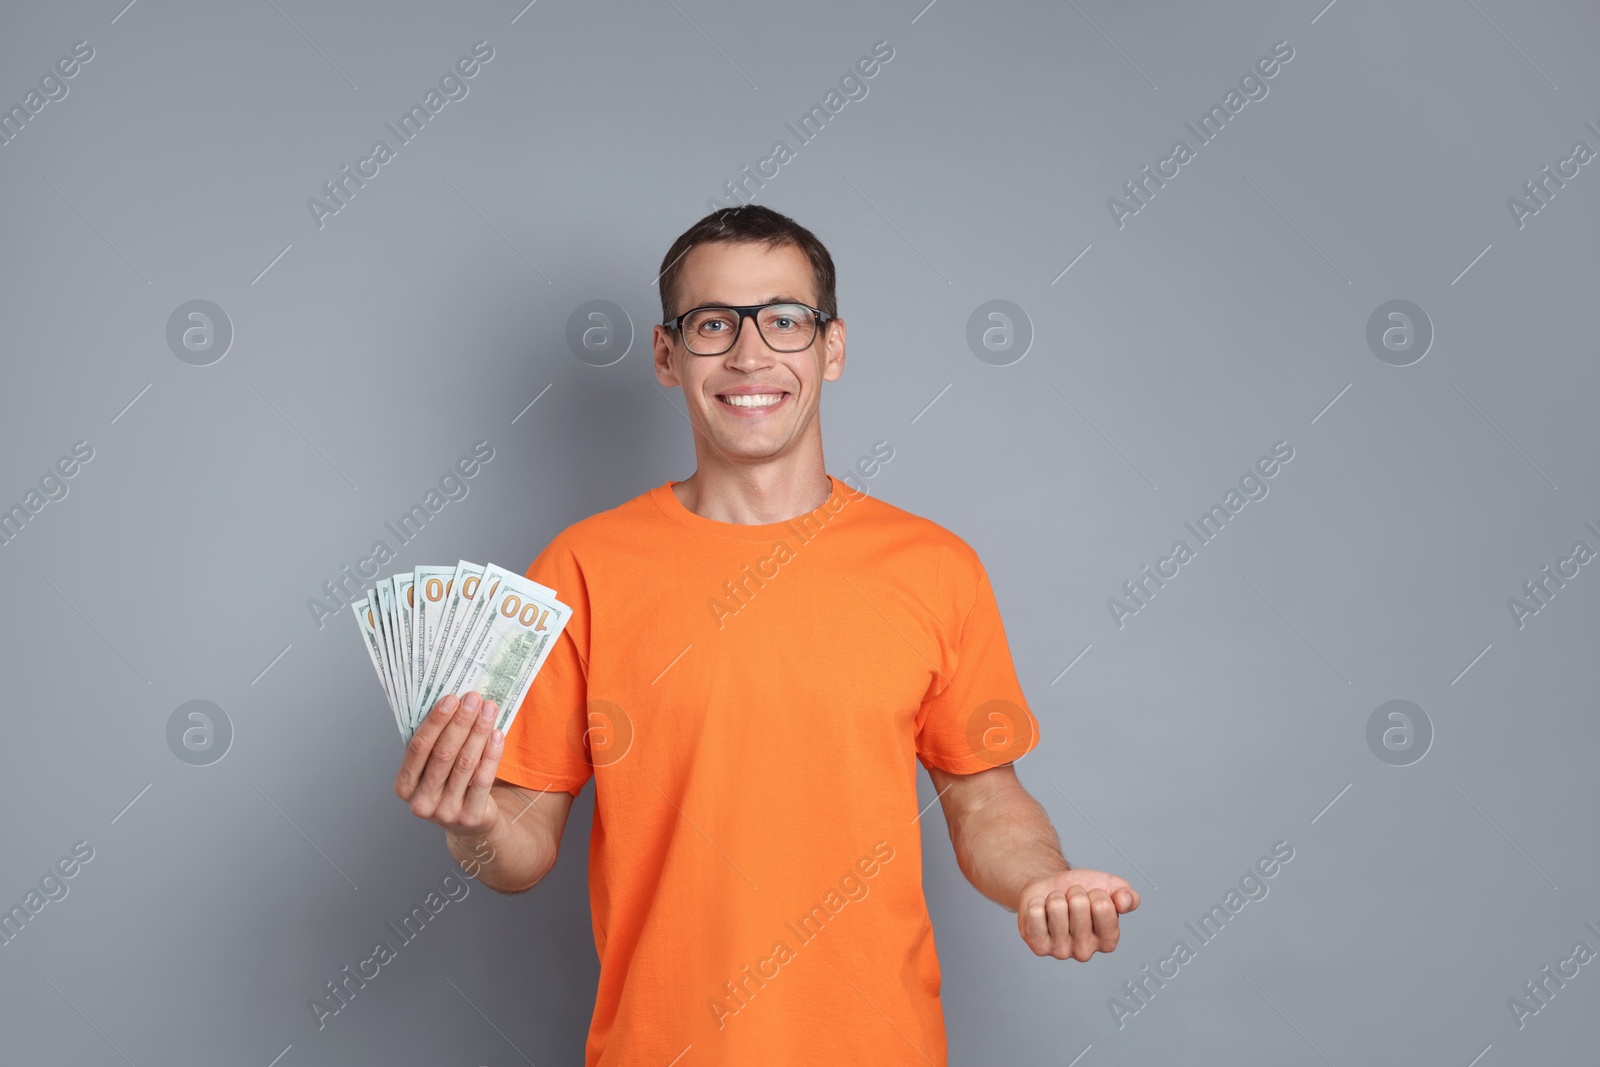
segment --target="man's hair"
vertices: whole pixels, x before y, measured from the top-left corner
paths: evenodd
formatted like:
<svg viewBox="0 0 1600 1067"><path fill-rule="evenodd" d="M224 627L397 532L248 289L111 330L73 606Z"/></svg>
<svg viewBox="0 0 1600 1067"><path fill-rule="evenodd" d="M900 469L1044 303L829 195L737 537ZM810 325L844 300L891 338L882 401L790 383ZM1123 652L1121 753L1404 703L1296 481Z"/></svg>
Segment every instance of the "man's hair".
<svg viewBox="0 0 1600 1067"><path fill-rule="evenodd" d="M812 232L785 215L759 204L746 204L720 209L705 216L677 238L663 259L659 282L663 322L687 309L675 308L683 259L695 245L718 242L741 243L765 242L770 249L790 245L800 249L810 262L816 286L818 308L831 316L837 315L836 272L830 253Z"/></svg>

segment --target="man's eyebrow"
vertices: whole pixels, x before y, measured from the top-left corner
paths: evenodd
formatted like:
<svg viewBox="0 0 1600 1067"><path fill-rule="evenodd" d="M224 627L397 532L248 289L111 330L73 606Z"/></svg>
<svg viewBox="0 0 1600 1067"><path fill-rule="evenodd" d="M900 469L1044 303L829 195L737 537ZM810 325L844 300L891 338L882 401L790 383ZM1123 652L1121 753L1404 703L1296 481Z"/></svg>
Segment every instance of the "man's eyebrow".
<svg viewBox="0 0 1600 1067"><path fill-rule="evenodd" d="M761 304L784 303L796 303L809 305L808 301L793 295L781 294L775 294L757 302ZM710 306L732 306L732 301L712 299L706 299L690 304L691 308Z"/></svg>

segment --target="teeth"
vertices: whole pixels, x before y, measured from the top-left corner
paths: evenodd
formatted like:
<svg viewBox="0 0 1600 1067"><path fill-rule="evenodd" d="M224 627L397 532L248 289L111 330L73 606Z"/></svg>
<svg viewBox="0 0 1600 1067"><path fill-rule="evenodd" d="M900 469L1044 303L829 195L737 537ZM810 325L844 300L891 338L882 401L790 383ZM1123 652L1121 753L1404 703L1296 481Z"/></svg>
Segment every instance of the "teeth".
<svg viewBox="0 0 1600 1067"><path fill-rule="evenodd" d="M754 407L761 407L770 406L781 401L783 394L733 394L722 397L723 402L733 406Z"/></svg>

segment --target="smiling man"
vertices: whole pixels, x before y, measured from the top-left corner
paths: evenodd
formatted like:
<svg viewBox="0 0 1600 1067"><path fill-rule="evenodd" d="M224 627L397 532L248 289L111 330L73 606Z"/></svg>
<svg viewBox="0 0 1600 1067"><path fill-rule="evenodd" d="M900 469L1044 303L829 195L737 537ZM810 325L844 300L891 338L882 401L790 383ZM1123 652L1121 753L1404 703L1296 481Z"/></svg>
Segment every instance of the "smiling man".
<svg viewBox="0 0 1600 1067"><path fill-rule="evenodd" d="M1019 686L990 580L972 547L939 525L856 491L825 473L819 410L823 384L841 377L846 348L831 256L810 231L764 206L744 205L707 215L669 248L660 277L664 322L654 328L654 371L661 385L682 388L694 434L696 471L564 529L526 571L572 606L572 617L505 738L490 730L495 709L474 694L441 699L414 734L395 785L414 813L444 828L449 850L488 886L510 894L531 888L553 867L572 800L592 776L596 794L589 864L593 930L602 970L586 1048L586 1065L946 1064L939 963L922 887L918 762L937 789L960 870L981 893L1016 914L1020 938L1035 955L1084 961L1117 945L1120 915L1138 906L1138 894L1119 876L1068 867L1047 814L1022 786L1010 764L1037 744L1037 723Z"/></svg>

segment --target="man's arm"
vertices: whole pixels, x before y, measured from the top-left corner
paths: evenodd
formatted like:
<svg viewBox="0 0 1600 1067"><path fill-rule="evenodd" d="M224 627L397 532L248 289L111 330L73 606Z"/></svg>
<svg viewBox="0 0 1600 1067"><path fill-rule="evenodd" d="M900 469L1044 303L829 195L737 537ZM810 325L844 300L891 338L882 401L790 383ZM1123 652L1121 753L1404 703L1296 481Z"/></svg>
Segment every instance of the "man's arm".
<svg viewBox="0 0 1600 1067"><path fill-rule="evenodd" d="M474 692L459 699L453 695L442 698L422 721L407 748L395 782L395 794L409 803L413 813L445 829L447 848L469 874L494 890L509 893L525 891L543 878L556 863L561 836L573 799L569 792L528 790L494 777L503 749L503 733L491 730L498 708Z"/></svg>
<svg viewBox="0 0 1600 1067"><path fill-rule="evenodd" d="M1086 961L1097 951L1112 952L1120 936L1118 916L1139 906L1139 896L1124 879L1102 872L1072 868L1064 859L1056 832L1046 812L1022 786L1010 763L971 774L955 774L933 767L928 768L934 787L938 790L956 857L963 874L983 895L1018 915L1019 933L1035 954Z"/></svg>

